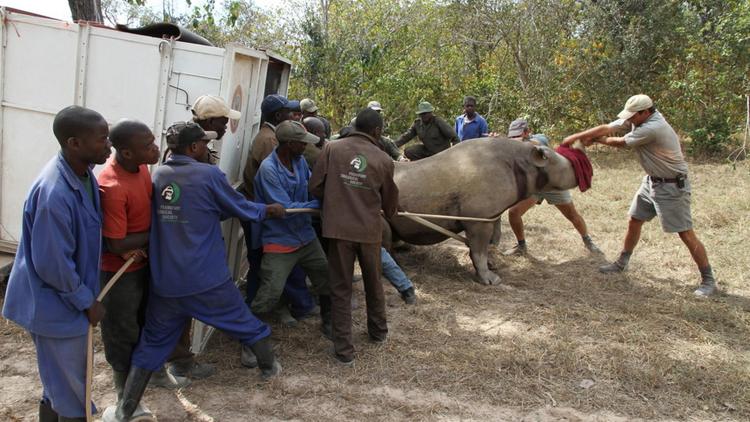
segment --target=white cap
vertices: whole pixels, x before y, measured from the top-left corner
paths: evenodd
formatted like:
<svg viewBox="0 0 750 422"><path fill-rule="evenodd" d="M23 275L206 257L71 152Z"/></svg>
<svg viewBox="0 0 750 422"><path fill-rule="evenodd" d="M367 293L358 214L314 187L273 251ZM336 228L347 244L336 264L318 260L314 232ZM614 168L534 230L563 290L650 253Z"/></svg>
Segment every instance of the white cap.
<svg viewBox="0 0 750 422"><path fill-rule="evenodd" d="M629 119L636 113L650 108L653 106L653 102L649 96L643 94L639 94L630 97L627 101L622 111L618 114L618 118L625 120Z"/></svg>
<svg viewBox="0 0 750 422"><path fill-rule="evenodd" d="M311 113L315 112L319 109L318 108L313 100L308 98L306 98L300 101L300 107L302 111Z"/></svg>
<svg viewBox="0 0 750 422"><path fill-rule="evenodd" d="M367 104L367 108L369 108L377 111L381 111L382 109L381 104L377 101L371 101Z"/></svg>
<svg viewBox="0 0 750 422"><path fill-rule="evenodd" d="M194 103L192 109L193 115L199 120L203 120L218 117L226 117L232 120L238 120L241 116L241 112L231 109L221 97L209 95L202 95Z"/></svg>

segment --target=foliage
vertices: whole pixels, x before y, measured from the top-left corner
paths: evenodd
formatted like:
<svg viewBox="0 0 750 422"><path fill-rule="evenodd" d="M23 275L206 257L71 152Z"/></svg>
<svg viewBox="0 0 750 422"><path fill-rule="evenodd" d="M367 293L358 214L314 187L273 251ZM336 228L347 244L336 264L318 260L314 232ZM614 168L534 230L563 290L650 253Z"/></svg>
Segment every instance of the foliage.
<svg viewBox="0 0 750 422"><path fill-rule="evenodd" d="M739 132L744 124L744 97L750 90L750 3L746 0L554 0L380 0L360 1L324 0L284 0L270 10L257 7L252 1L172 0L190 5L189 13L163 18L188 26L218 45L234 42L277 50L295 62L289 95L295 98L313 97L336 128L346 124L371 99L383 103L389 135L396 135L412 123L417 102L428 100L447 121L461 113L462 96L473 95L479 99L478 111L488 119L491 129L502 133L513 118L527 117L536 131L548 133L553 139L612 119L629 95L647 93L688 142L688 151L695 154L716 154L723 151L731 134ZM105 4L128 2L135 9L144 9L142 0L105 0ZM154 17L144 14L141 21Z"/></svg>

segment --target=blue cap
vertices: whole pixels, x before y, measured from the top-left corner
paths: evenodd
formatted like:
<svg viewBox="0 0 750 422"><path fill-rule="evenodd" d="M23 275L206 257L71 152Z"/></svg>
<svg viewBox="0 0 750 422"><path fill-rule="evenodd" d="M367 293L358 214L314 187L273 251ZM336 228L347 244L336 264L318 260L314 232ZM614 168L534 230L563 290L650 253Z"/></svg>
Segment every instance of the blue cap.
<svg viewBox="0 0 750 422"><path fill-rule="evenodd" d="M288 108L293 111L297 112L301 112L300 101L298 100L290 100L286 108Z"/></svg>
<svg viewBox="0 0 750 422"><path fill-rule="evenodd" d="M283 96L277 94L273 94L265 97L261 104L261 112L265 114L275 112L283 108L289 108L289 102L287 98Z"/></svg>

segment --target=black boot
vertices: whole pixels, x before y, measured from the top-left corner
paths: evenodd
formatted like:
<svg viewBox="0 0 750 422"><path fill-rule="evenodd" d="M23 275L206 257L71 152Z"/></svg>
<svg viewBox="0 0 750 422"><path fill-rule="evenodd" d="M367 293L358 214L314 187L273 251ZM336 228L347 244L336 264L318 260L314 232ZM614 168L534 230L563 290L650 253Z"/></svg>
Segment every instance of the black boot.
<svg viewBox="0 0 750 422"><path fill-rule="evenodd" d="M40 401L39 408L39 422L58 422L58 414L52 409L51 404L47 403L43 401Z"/></svg>
<svg viewBox="0 0 750 422"><path fill-rule="evenodd" d="M124 388L122 398L118 403L116 414L117 420L125 421L129 420L137 408L147 386L152 373L153 372L133 366L131 366Z"/></svg>
<svg viewBox="0 0 750 422"><path fill-rule="evenodd" d="M269 337L266 337L250 346L257 359L258 366L261 371L261 375L264 380L267 380L279 374L282 369L280 364L276 359L273 349L273 345Z"/></svg>
<svg viewBox="0 0 750 422"><path fill-rule="evenodd" d="M320 295L319 298L320 307L321 323L321 332L327 339L331 340L333 339L332 332L331 309L331 300L330 296L326 295Z"/></svg>
<svg viewBox="0 0 750 422"><path fill-rule="evenodd" d="M116 392L117 399L118 403L121 400L128 374L127 372L113 370L113 382Z"/></svg>
<svg viewBox="0 0 750 422"><path fill-rule="evenodd" d="M57 422L87 422L85 417L77 418L71 418L60 416L59 416L57 420Z"/></svg>

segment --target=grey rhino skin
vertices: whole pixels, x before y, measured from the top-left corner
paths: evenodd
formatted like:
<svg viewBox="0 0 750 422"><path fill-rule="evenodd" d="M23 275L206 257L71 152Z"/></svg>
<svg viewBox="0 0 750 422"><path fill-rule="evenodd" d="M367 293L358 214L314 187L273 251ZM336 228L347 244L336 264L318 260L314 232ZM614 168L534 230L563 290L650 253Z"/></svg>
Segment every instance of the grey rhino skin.
<svg viewBox="0 0 750 422"><path fill-rule="evenodd" d="M487 218L495 218L516 203L536 192L557 189L568 189L577 186L572 163L549 148L500 137L496 138L483 138L466 141L428 158L414 162L396 163L394 179L399 189L400 210L418 213ZM432 219L431 221L455 233L465 232L478 283L487 284L498 284L501 277L488 269L488 251L495 224L488 222L474 222ZM390 233L386 224L383 243L386 247L390 246L391 239L400 239L410 244L427 245L439 243L449 237L402 216L395 216L389 221Z"/></svg>

